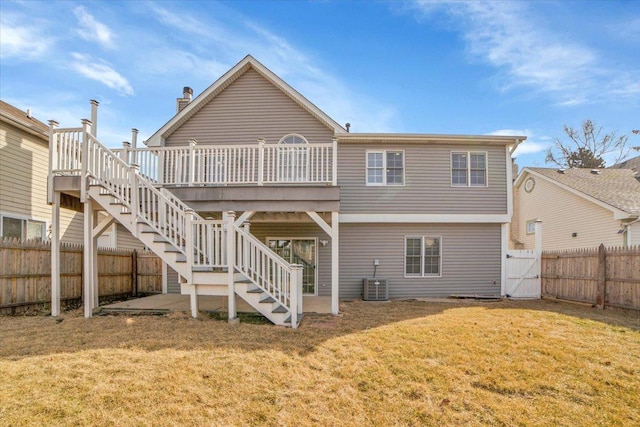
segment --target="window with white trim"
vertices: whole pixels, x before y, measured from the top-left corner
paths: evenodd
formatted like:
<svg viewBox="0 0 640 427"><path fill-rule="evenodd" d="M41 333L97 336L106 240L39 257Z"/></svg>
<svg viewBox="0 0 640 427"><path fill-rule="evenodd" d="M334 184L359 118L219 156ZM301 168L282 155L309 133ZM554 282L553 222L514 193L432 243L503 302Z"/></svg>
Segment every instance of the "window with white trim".
<svg viewBox="0 0 640 427"><path fill-rule="evenodd" d="M22 240L25 239L29 239L44 240L45 236L45 222L28 219L18 218L6 215L0 215L0 237L8 237Z"/></svg>
<svg viewBox="0 0 640 427"><path fill-rule="evenodd" d="M486 152L451 152L451 186L487 186L487 156Z"/></svg>
<svg viewBox="0 0 640 427"><path fill-rule="evenodd" d="M366 186L385 186L404 185L404 151L394 151L382 150L380 151L367 151L366 156Z"/></svg>
<svg viewBox="0 0 640 427"><path fill-rule="evenodd" d="M441 277L441 263L442 259L441 252L442 247L441 242L441 237L425 236L407 236L405 239L405 277Z"/></svg>
<svg viewBox="0 0 640 427"><path fill-rule="evenodd" d="M526 222L526 234L535 234L535 226L536 220L534 219L535 220L530 220Z"/></svg>

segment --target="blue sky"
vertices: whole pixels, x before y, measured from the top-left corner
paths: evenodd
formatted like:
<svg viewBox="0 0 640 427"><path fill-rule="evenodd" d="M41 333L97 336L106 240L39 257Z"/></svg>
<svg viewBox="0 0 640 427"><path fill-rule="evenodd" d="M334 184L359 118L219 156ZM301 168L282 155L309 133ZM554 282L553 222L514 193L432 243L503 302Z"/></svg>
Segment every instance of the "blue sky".
<svg viewBox="0 0 640 427"><path fill-rule="evenodd" d="M130 138L132 126L140 129L140 139L145 140L175 114L175 98L182 96L182 86L192 86L196 96L247 54L251 54L340 123L350 122L352 132L448 133L459 134L519 134L529 136L517 154L519 166L544 166L544 150L555 137L563 137L562 125L579 126L584 119L591 119L607 129L629 134L640 127L640 1L433 2L255 1L212 2L190 1L109 1L97 2L0 0L0 98L24 110L28 108L41 120L56 119L63 126L78 126L80 118L89 117L89 98L100 101L99 139L114 148ZM640 145L640 136L631 136L630 144Z"/></svg>

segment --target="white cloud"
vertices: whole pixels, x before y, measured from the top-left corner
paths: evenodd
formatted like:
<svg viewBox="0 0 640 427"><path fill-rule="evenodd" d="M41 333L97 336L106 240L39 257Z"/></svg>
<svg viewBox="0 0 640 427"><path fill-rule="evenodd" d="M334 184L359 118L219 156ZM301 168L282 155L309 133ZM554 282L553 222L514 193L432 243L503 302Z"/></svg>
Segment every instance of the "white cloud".
<svg viewBox="0 0 640 427"><path fill-rule="evenodd" d="M134 95L133 89L129 82L120 74L105 62L91 56L78 53L72 53L73 60L70 66L76 71L86 77L97 81L115 90L124 95Z"/></svg>
<svg viewBox="0 0 640 427"><path fill-rule="evenodd" d="M456 27L463 35L471 55L499 69L504 80L501 89L506 90L522 86L552 94L559 105L570 106L582 104L596 100L621 96L632 97L639 93L627 81L626 71L621 69L607 69L603 64L602 53L592 47L571 39L571 34L560 34L544 27L544 22L538 22L530 10L531 4L523 2L487 2L483 1L465 2L446 1L434 2L419 2L415 3L422 14L431 15L444 10L456 23Z"/></svg>
<svg viewBox="0 0 640 427"><path fill-rule="evenodd" d="M24 59L37 59L43 56L53 43L53 40L43 35L37 26L21 26L15 24L15 18L10 15L3 14L0 20L0 58L5 59L10 57L14 57Z"/></svg>
<svg viewBox="0 0 640 427"><path fill-rule="evenodd" d="M540 137L533 139L535 135L534 132L528 129L501 129L488 133L488 135L507 136L525 136L528 138L518 146L512 156L515 157L522 155L539 153L544 151L549 147L551 139L550 137Z"/></svg>
<svg viewBox="0 0 640 427"><path fill-rule="evenodd" d="M73 11L78 21L80 26L76 31L82 38L88 41L94 41L107 48L112 48L114 45L112 32L106 25L98 21L82 6L77 6Z"/></svg>

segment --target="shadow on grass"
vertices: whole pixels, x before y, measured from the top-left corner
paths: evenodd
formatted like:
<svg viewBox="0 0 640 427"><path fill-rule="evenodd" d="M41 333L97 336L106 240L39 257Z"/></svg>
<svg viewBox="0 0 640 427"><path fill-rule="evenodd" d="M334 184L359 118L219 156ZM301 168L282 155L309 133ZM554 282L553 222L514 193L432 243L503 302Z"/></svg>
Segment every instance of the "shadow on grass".
<svg viewBox="0 0 640 427"><path fill-rule="evenodd" d="M68 312L58 319L47 316L3 317L0 322L0 358L11 359L103 349L137 349L150 352L168 349L180 351L214 351L222 348L238 350L243 352L266 351L278 351L301 356L308 354L327 341L381 327L443 314L450 310L477 308L489 310L512 310L513 314L498 319L517 317L524 310L554 313L640 331L640 312L621 310L598 310L590 307L549 300L484 302L444 300L440 302L410 300L372 303L356 300L341 302L341 314L337 316L322 314L306 314L299 329L295 330L258 322L244 322L233 324L204 315L199 319L192 319L185 313L173 313L162 316L140 316L122 315L102 316L84 320L81 310Z"/></svg>

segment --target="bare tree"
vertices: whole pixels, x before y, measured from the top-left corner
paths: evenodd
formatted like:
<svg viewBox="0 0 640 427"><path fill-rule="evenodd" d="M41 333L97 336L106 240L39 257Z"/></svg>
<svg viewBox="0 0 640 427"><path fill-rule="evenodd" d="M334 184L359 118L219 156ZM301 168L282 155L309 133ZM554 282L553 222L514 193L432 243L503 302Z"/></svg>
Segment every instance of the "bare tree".
<svg viewBox="0 0 640 427"><path fill-rule="evenodd" d="M566 141L554 138L554 146L548 149L545 160L548 163L553 163L561 167L601 168L605 166L604 155L611 154L615 155L613 163L618 163L629 155L631 147L627 147L628 135L617 135L617 129L603 135L603 128L596 125L590 120L585 120L582 124L581 128L577 129L564 125L564 131L570 140Z"/></svg>

